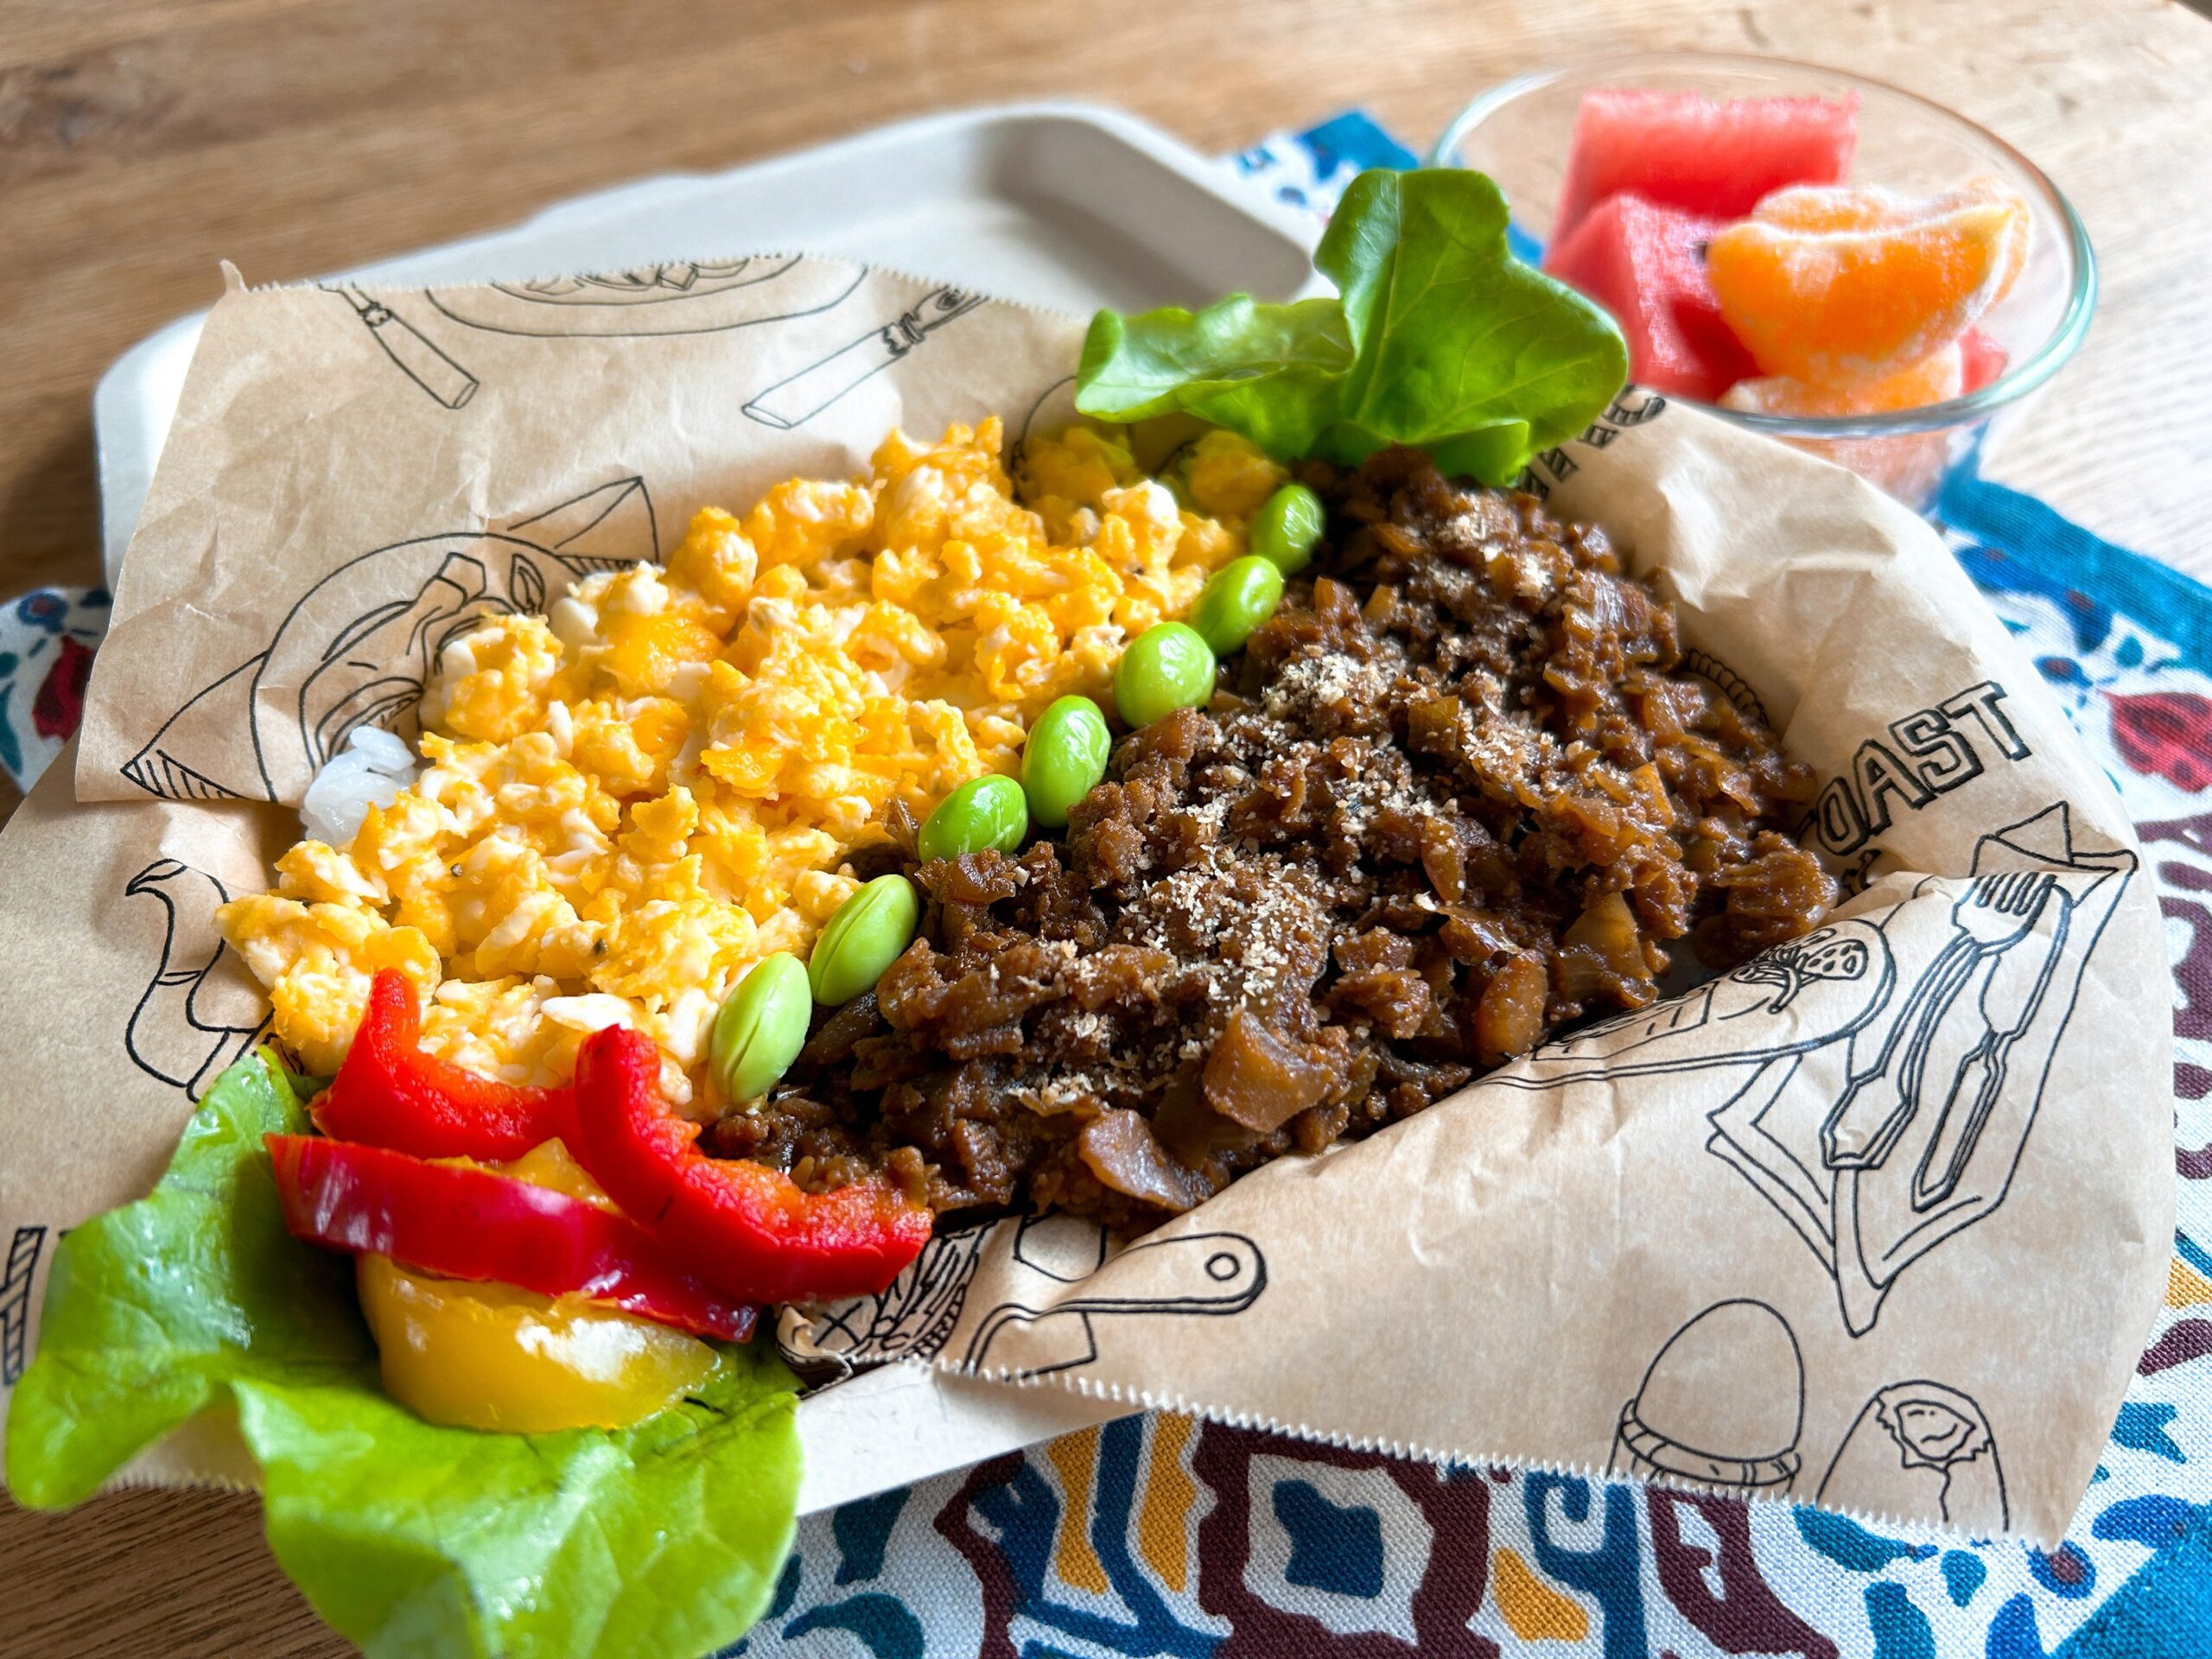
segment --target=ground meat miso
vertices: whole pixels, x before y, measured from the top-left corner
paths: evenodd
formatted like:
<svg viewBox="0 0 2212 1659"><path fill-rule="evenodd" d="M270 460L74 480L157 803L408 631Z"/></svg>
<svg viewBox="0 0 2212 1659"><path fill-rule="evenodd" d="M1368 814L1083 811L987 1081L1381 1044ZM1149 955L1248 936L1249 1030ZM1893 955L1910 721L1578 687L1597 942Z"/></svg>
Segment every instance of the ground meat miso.
<svg viewBox="0 0 2212 1659"><path fill-rule="evenodd" d="M1601 531L1557 521L1531 496L1452 486L1418 453L1393 450L1345 474L1306 469L1332 510L1332 540L1225 673L1209 710L1179 712L1120 740L1107 779L1073 811L1065 840L916 866L909 823L893 831L928 900L922 934L869 995L825 1020L775 1096L714 1126L708 1144L721 1154L765 1159L817 1188L881 1169L945 1212L1037 1204L1136 1230L1191 1206L1262 1161L1363 1134L1421 1109L1574 1020L1649 1003L1679 944L1718 969L1816 925L1835 898L1834 884L1786 832L1811 800L1813 779L1708 681L1683 671L1672 611L1622 569Z"/></svg>

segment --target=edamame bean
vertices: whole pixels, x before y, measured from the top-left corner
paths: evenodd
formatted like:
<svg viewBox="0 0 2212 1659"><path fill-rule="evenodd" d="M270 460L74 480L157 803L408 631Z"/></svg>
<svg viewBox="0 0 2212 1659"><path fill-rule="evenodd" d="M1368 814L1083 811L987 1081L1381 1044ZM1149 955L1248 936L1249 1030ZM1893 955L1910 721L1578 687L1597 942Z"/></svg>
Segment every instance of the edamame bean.
<svg viewBox="0 0 2212 1659"><path fill-rule="evenodd" d="M1242 647L1251 633L1274 614L1284 591L1284 572L1269 558L1255 555L1238 558L1215 573L1202 593L1192 617L1192 626L1217 656L1224 656Z"/></svg>
<svg viewBox="0 0 2212 1659"><path fill-rule="evenodd" d="M906 877L893 873L867 882L842 905L817 938L807 969L813 1000L827 1006L843 1006L868 991L912 942L918 924L920 906L918 893Z"/></svg>
<svg viewBox="0 0 2212 1659"><path fill-rule="evenodd" d="M1262 507L1250 525L1248 540L1252 552L1274 563L1284 575L1294 574L1311 562L1313 551L1325 530L1326 516L1323 504L1312 490L1294 482L1280 487Z"/></svg>
<svg viewBox="0 0 2212 1659"><path fill-rule="evenodd" d="M924 861L956 857L989 848L1010 854L1019 849L1028 829L1029 814L1022 785L1010 776L985 774L962 785L941 802L921 828L917 841L918 856Z"/></svg>
<svg viewBox="0 0 2212 1659"><path fill-rule="evenodd" d="M1114 673L1115 701L1123 721L1133 728L1143 727L1179 709L1205 707L1211 699L1216 670L1215 654L1196 631L1182 623L1156 624L1126 647Z"/></svg>
<svg viewBox="0 0 2212 1659"><path fill-rule="evenodd" d="M1031 727L1024 747L1021 781L1032 819L1045 829L1062 829L1067 824L1071 810L1103 779L1112 741L1103 713L1089 697L1068 695L1051 704Z"/></svg>
<svg viewBox="0 0 2212 1659"><path fill-rule="evenodd" d="M711 1031L709 1064L728 1101L743 1103L763 1096L792 1064L805 1043L813 1008L807 968L793 955L778 952L753 965L723 1001Z"/></svg>

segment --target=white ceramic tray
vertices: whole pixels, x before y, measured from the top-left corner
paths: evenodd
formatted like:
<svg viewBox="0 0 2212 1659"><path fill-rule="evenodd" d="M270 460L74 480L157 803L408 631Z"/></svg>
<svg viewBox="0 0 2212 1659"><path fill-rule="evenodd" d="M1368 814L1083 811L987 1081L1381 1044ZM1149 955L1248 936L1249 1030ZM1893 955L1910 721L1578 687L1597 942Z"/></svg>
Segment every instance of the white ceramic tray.
<svg viewBox="0 0 2212 1659"><path fill-rule="evenodd" d="M1203 302L1239 287L1266 298L1286 298L1312 285L1308 253L1319 226L1162 131L1116 111L1052 102L960 111L911 121L721 174L664 175L560 203L512 228L339 273L349 281L384 285L448 284L609 270L741 253L815 251L896 267L995 296L1075 312ZM204 313L181 319L130 349L105 374L93 397L106 576L112 586L172 418Z"/></svg>
<svg viewBox="0 0 2212 1659"><path fill-rule="evenodd" d="M341 273L350 281L390 286L511 280L768 251L828 253L904 269L997 296L1075 312L1205 302L1235 289L1283 299L1314 288L1307 254L1319 226L1167 135L1118 111L1045 103L957 112L906 123L715 175L664 175L552 207L517 227ZM798 1417L808 1453L799 1507L805 1514L950 1470L1127 1412L1128 1408L1053 1387L1009 1389L900 1364L869 1372L805 1398ZM172 419L204 313L168 325L123 355L101 379L94 400L108 580L113 583Z"/></svg>

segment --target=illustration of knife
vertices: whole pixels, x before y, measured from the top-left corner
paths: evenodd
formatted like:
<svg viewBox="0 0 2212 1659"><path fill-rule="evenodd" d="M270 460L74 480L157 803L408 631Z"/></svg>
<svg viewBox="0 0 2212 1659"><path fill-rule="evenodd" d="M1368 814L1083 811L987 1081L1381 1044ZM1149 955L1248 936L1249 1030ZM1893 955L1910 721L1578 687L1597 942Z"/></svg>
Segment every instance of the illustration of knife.
<svg viewBox="0 0 2212 1659"><path fill-rule="evenodd" d="M2056 886L2052 876L2044 872L2010 872L1976 878L1954 906L1954 919L1961 930L1945 945L1910 994L1900 1017L1872 1065L1855 1073L1821 1130L1822 1162L1830 1170L1878 1168L1885 1163L1919 1108L1926 1061L1939 1027L1985 963L2022 944ZM2058 944L2045 945L2047 956L2056 958Z"/></svg>
<svg viewBox="0 0 2212 1659"><path fill-rule="evenodd" d="M760 423L779 429L791 429L813 417L877 372L912 353L931 334L981 304L981 297L950 287L932 290L902 315L762 391L743 406L743 413Z"/></svg>
<svg viewBox="0 0 2212 1659"><path fill-rule="evenodd" d="M1078 1296L1042 1309L1012 1301L992 1308L969 1339L964 1361L970 1369L986 1366L995 1341L1012 1326L1024 1329L1020 1375L1033 1376L1082 1367L1098 1355L1093 1321L1103 1316L1164 1314L1224 1316L1237 1313L1255 1302L1267 1284L1266 1263L1256 1244L1241 1235L1225 1232L1194 1235L1134 1246L1115 1259L1109 1268L1156 1252L1142 1270L1153 1287L1137 1294Z"/></svg>
<svg viewBox="0 0 2212 1659"><path fill-rule="evenodd" d="M1979 961L1973 941L1955 935L1910 990L1900 1015L1871 1064L1854 1072L1821 1129L1822 1164L1830 1170L1879 1168L1902 1135L1916 1104L1927 1054L1941 1021Z"/></svg>
<svg viewBox="0 0 2212 1659"><path fill-rule="evenodd" d="M347 301L390 359L435 400L448 409L458 410L467 404L479 389L479 381L389 306L358 288L342 285L332 289Z"/></svg>
<svg viewBox="0 0 2212 1659"><path fill-rule="evenodd" d="M2035 1019L2058 968L2071 921L2070 894L2058 887L2053 896L2061 907L2050 951L2041 963L2014 1018L2000 1029L1994 1024L1961 1061L1925 1153L1915 1173L1911 1202L1916 1211L1924 1211L1950 1199L1974 1160L1986 1127L2005 1084L2012 1051ZM1985 1015L1990 990L1984 988Z"/></svg>

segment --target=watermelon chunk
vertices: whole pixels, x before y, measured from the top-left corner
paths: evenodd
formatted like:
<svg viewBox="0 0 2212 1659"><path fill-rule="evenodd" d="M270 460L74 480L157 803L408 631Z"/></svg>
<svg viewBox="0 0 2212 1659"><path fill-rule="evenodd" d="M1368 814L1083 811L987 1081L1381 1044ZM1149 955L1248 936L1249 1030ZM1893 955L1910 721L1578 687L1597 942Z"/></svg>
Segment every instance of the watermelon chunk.
<svg viewBox="0 0 2212 1659"><path fill-rule="evenodd" d="M2010 358L2003 347L1977 327L1967 330L1959 340L1962 367L1962 391L1970 393L1994 381L2005 372Z"/></svg>
<svg viewBox="0 0 2212 1659"><path fill-rule="evenodd" d="M1564 183L1550 234L1554 243L1571 233L1591 210L1614 194L1632 193L1654 204L1714 219L1742 218L1771 191L1793 184L1831 184L1844 180L1855 145L1856 92L1837 101L1808 96L1712 101L1700 94L1600 88L1584 93L1574 123Z"/></svg>
<svg viewBox="0 0 2212 1659"><path fill-rule="evenodd" d="M1758 373L1752 359L1723 320L1702 258L1702 246L1723 221L1655 205L1634 195L1614 194L1596 207L1568 238L1553 242L1541 267L1603 306L1618 321L1630 346L1631 378L1648 388L1713 403L1737 380Z"/></svg>

